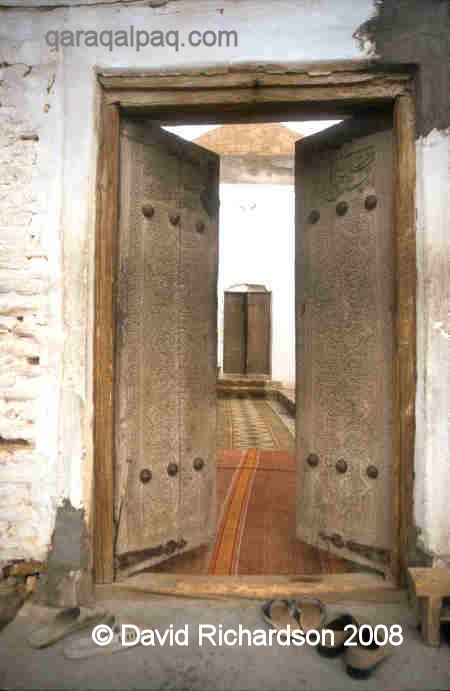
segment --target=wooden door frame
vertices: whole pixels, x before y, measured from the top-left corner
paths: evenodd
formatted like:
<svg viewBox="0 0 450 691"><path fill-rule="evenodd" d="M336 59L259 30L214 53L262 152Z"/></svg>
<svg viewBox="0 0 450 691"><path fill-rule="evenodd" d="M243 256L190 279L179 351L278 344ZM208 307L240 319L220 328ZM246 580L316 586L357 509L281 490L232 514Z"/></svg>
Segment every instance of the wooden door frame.
<svg viewBox="0 0 450 691"><path fill-rule="evenodd" d="M152 118L164 123L179 124L216 122L277 121L293 119L332 118L358 113L370 107L391 107L394 115L394 171L393 251L395 256L393 469L392 482L393 520L392 585L403 586L406 582L409 542L413 527L412 514L416 377L416 303L415 162L414 65L383 66L371 60L293 65L251 64L209 69L153 71L109 69L97 69L99 104L96 209L94 375L94 452L93 559L95 584L111 584L114 579L113 511L114 501L114 399L115 305L118 235L119 134L120 112ZM329 580L329 592L351 592L356 599L367 585L366 574L354 575L341 576L312 578L297 576L282 580L284 590L299 595L311 592L311 583L321 582L322 591ZM280 577L236 579L214 577L214 593L268 597L280 591ZM202 578L184 576L176 580L178 590L200 595ZM173 592L167 587L160 592Z"/></svg>

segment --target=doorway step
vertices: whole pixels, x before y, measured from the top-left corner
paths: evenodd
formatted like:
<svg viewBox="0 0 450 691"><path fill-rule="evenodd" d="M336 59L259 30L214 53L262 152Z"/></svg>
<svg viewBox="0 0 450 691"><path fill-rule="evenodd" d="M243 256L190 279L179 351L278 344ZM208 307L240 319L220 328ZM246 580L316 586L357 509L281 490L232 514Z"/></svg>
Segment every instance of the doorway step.
<svg viewBox="0 0 450 691"><path fill-rule="evenodd" d="M295 418L296 410L296 398L295 387L283 385L280 381L273 380L265 375L220 375L217 380L216 390L219 398L227 397L231 397L235 398L253 396L259 396L271 399L275 399L285 410L288 415Z"/></svg>
<svg viewBox="0 0 450 691"><path fill-rule="evenodd" d="M281 388L281 382L272 380L269 376L263 375L221 375L217 380L217 393L220 395L229 395L233 396L248 395L264 396L270 394L274 394L277 390Z"/></svg>

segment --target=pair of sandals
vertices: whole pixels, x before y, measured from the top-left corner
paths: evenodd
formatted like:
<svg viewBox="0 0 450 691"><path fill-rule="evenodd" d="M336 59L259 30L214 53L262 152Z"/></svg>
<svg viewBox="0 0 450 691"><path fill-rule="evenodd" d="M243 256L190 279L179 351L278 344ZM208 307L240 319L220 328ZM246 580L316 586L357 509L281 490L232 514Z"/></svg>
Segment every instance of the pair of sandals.
<svg viewBox="0 0 450 691"><path fill-rule="evenodd" d="M317 647L319 654L330 659L343 654L347 673L351 677L357 679L367 679L378 665L393 653L392 645L388 642L382 646L376 643L373 638L373 632L374 628L369 621L364 618L344 612L334 613L326 619L326 607L320 600L313 598L303 598L299 600L273 600L266 603L262 609L264 619L269 625L278 630L285 630L289 624L291 631L298 629L302 630L304 634L313 629L318 631L329 630L333 631L333 636L324 636ZM351 638L356 639L353 645L349 645Z"/></svg>
<svg viewBox="0 0 450 691"><path fill-rule="evenodd" d="M300 600L272 600L263 605L262 610L264 620L273 628L279 631L285 631L289 625L291 631L301 629L305 634L311 630L319 630L322 626L325 616L325 606L320 600L313 598L303 598Z"/></svg>

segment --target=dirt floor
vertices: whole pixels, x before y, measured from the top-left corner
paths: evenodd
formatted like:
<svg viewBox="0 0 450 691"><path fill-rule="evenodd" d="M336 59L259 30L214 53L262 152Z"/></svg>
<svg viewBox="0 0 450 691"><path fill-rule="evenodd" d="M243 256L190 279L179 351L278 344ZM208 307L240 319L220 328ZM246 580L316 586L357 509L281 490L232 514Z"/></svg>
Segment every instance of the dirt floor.
<svg viewBox="0 0 450 691"><path fill-rule="evenodd" d="M4 689L174 689L314 689L339 691L355 689L376 690L444 690L450 688L450 646L444 641L439 649L424 647L412 613L405 604L329 606L329 610L357 611L384 625L401 624L405 639L391 658L380 665L369 680L357 681L348 677L342 659L323 659L311 645L283 647L275 643L270 647L213 645L208 641L201 647L198 642L198 625L210 625L237 630L240 624L252 631L258 629L269 630L261 618L260 603L234 600L226 601L204 601L172 598L129 602L121 601L102 603L129 623L136 621L140 628L156 628L161 632L173 625L175 630L188 625L189 645L185 647L173 646L133 647L112 655L105 652L86 660L69 660L62 655L65 644L81 635L77 634L44 650L31 650L26 641L28 634L48 620L54 611L30 603L26 604L15 619L0 633L0 687Z"/></svg>

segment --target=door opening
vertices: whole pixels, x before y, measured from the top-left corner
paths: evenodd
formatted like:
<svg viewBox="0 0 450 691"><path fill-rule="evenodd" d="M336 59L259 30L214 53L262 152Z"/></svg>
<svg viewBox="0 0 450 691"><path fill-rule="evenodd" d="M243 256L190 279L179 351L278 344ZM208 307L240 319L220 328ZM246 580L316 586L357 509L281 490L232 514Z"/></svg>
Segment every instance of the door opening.
<svg viewBox="0 0 450 691"><path fill-rule="evenodd" d="M410 141L398 137L400 105L395 110L395 131L392 139L392 115L363 114L296 144L296 207L296 438L296 537L331 558L395 576L398 566L399 486L390 484L399 435L396 427L398 376L395 317L399 296L392 254L392 238L401 226L391 188L399 186L397 163L400 148L410 153ZM155 122L132 115L122 117L120 154L110 175L120 176L121 224L127 207L141 243L119 236L118 311L120 329L116 336L119 375L115 383L117 449L121 449L115 482L116 509L111 531L115 541L116 579L148 568L156 570L217 539L214 484L217 480L211 433L211 402L217 393L227 395L225 361L217 363L217 339L208 331L217 321L217 220L218 159L212 152L165 134ZM251 482L256 482L257 448L248 448L238 471L247 481L233 484L232 496L241 495L241 516L249 510ZM275 379L262 372L238 372L267 379L258 390L264 403ZM244 575L231 551L225 569L206 573ZM262 574L304 574L308 569L269 569ZM240 523L232 541L234 546L246 538ZM129 179L122 179L122 161L130 164ZM383 420L372 415L387 401ZM118 137L118 122L110 120L111 135ZM378 365L383 370L382 384L373 375ZM120 383L120 367L127 373L125 388ZM245 402L249 391L234 389ZM245 361L247 366L250 339L247 334ZM154 468L140 466L151 457ZM170 450L174 459L164 458L164 450ZM143 500L151 487L152 501ZM217 364L223 368L217 383ZM405 114L410 103L403 100ZM394 512L385 511L387 501Z"/></svg>
<svg viewBox="0 0 450 691"><path fill-rule="evenodd" d="M323 129L321 134L301 138L280 124L222 126L203 138L210 150L161 129L155 123L126 119L121 126L121 221L119 237L119 307L117 377L116 557L119 573L124 576L142 571L224 575L252 575L342 572L367 567L384 572L391 547L391 517L385 506L391 492L390 477L392 438L392 302L393 298L392 229L392 125L388 115L350 120ZM224 142L240 151L251 135L265 160L276 136L278 153L292 173L289 195L298 199L296 247L299 255L294 276L294 207L283 228L279 186L264 183L262 194L235 173L241 214L231 207L229 186L215 180ZM300 454L310 460L295 462L295 437L285 402L284 382L271 379L272 358L282 373L277 352L280 336L271 332L271 292L262 283L236 283L219 297L221 277L244 272L251 278L266 276L274 290L277 328L284 328L284 349L294 353L294 285L297 281L297 302L306 306L297 319L298 350ZM212 357L215 321L211 312L217 302L223 373L218 381L217 426L213 427L214 406ZM207 218L202 199L222 197L221 211ZM253 164L256 178L275 165L272 158ZM290 317L290 325L283 325L280 295L286 299L283 316ZM294 138L297 142L297 169L294 174ZM287 252L273 256L284 241Z"/></svg>

